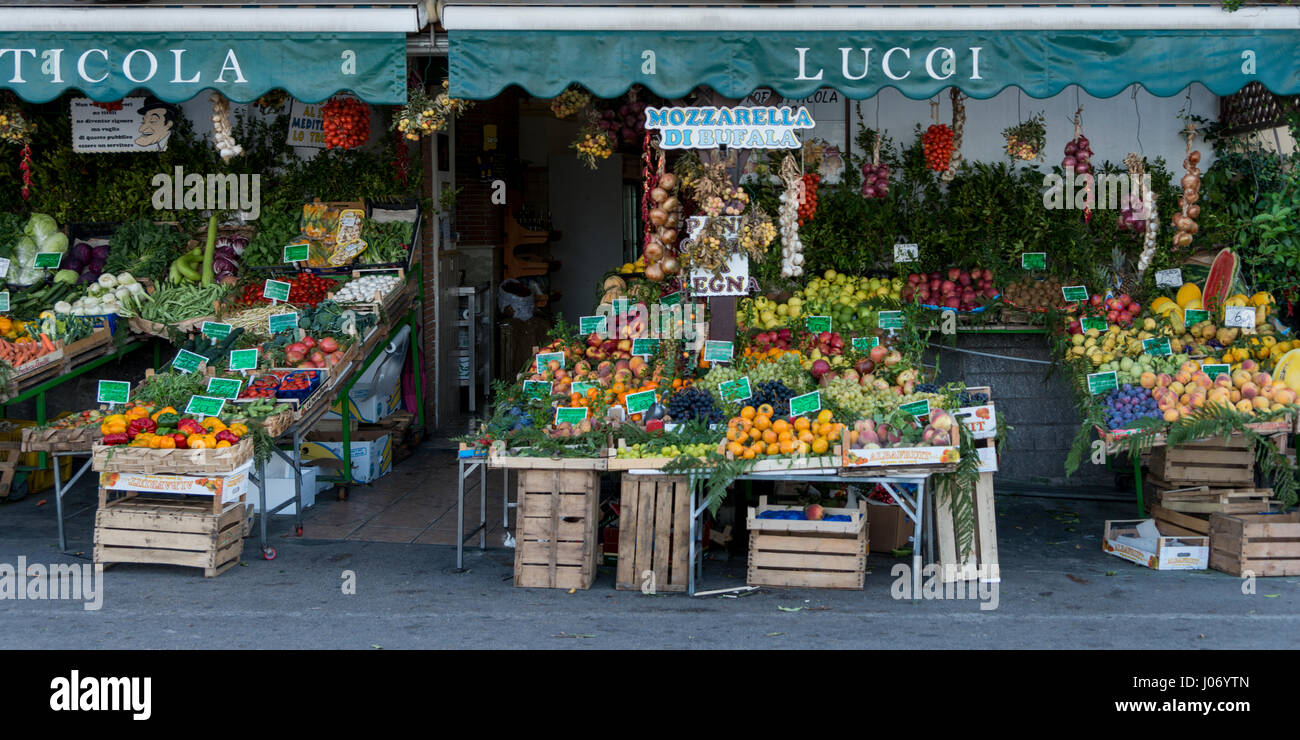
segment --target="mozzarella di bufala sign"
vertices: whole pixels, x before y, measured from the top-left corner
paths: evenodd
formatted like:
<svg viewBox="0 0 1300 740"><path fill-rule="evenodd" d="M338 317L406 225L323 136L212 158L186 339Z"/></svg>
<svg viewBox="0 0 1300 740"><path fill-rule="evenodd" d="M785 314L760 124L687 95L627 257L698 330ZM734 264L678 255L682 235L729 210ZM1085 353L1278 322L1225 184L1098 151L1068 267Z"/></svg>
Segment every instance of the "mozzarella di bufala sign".
<svg viewBox="0 0 1300 740"><path fill-rule="evenodd" d="M735 149L799 149L802 144L796 132L814 128L815 124L806 107L791 108L787 106L777 107L756 106L752 107L649 107L645 109L646 129L659 130L661 149L707 149L725 146Z"/></svg>
<svg viewBox="0 0 1300 740"><path fill-rule="evenodd" d="M73 33L0 33L0 85L29 102L48 102L69 89L78 89L97 102L118 101L134 91L144 89L163 101L174 103L190 99L206 89L216 90L236 102L249 102L276 88L284 89L299 100L321 101L346 88L371 104L400 104L405 102L405 41L401 34L363 34L145 33L103 34L77 31Z"/></svg>

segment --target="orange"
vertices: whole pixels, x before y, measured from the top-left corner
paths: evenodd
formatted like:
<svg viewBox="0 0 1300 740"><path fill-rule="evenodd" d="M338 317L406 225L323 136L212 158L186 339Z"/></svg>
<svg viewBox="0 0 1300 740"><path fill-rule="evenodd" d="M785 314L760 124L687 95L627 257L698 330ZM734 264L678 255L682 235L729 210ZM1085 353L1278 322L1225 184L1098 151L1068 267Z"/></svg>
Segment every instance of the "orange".
<svg viewBox="0 0 1300 740"><path fill-rule="evenodd" d="M795 447L794 443L788 439L785 439L779 442L779 449L782 454L790 454L794 451Z"/></svg>
<svg viewBox="0 0 1300 740"><path fill-rule="evenodd" d="M726 435L726 439L730 441L734 441L738 439L739 433L734 427L730 427Z"/></svg>
<svg viewBox="0 0 1300 740"><path fill-rule="evenodd" d="M833 416L831 411L828 409L822 409L817 416L817 421L823 423L823 424L831 422Z"/></svg>
<svg viewBox="0 0 1300 740"><path fill-rule="evenodd" d="M756 412L755 408L751 406L745 406L741 411L741 418L747 420L751 420L755 417Z"/></svg>
<svg viewBox="0 0 1300 740"><path fill-rule="evenodd" d="M769 428L762 433L762 440L770 446L777 442L779 438L777 434L773 429Z"/></svg>
<svg viewBox="0 0 1300 740"><path fill-rule="evenodd" d="M804 455L808 454L810 447L808 443L801 441L798 445L796 449L797 454Z"/></svg>
<svg viewBox="0 0 1300 740"><path fill-rule="evenodd" d="M778 419L773 422L772 427L778 434L780 434L790 429L790 423L783 419Z"/></svg>
<svg viewBox="0 0 1300 740"><path fill-rule="evenodd" d="M748 433L750 438L753 440L759 440L762 435L762 431L756 427L750 429Z"/></svg>
<svg viewBox="0 0 1300 740"><path fill-rule="evenodd" d="M826 453L828 449L828 442L824 439L816 439L811 444L811 450L814 455L822 455Z"/></svg>
<svg viewBox="0 0 1300 740"><path fill-rule="evenodd" d="M799 433L798 437L799 441L806 443L810 443L814 440L815 436L812 432L808 430L804 430Z"/></svg>
<svg viewBox="0 0 1300 740"><path fill-rule="evenodd" d="M780 432L777 436L779 442L786 441L792 441L794 438L793 434L790 430Z"/></svg>
<svg viewBox="0 0 1300 740"><path fill-rule="evenodd" d="M746 449L743 455L744 459L754 459L755 453L753 449Z"/></svg>

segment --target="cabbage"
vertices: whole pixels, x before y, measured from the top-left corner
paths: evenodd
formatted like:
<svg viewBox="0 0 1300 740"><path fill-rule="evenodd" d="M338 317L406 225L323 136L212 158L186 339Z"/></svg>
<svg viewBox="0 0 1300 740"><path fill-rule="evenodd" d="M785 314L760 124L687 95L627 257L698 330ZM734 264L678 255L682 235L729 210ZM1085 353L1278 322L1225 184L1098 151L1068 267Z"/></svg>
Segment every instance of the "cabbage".
<svg viewBox="0 0 1300 740"><path fill-rule="evenodd" d="M74 260L79 264L84 264L90 262L92 253L90 245L84 242L77 242L68 253L70 258Z"/></svg>
<svg viewBox="0 0 1300 740"><path fill-rule="evenodd" d="M24 232L26 236L31 237L40 244L52 234L57 232L58 228L57 224L53 218L45 214L33 213L25 227Z"/></svg>
<svg viewBox="0 0 1300 740"><path fill-rule="evenodd" d="M54 279L55 283L74 284L78 281L79 274L76 270L70 269L61 269L55 274Z"/></svg>
<svg viewBox="0 0 1300 740"><path fill-rule="evenodd" d="M48 235L44 238L37 237L36 241L40 252L54 252L65 253L68 249L68 240L66 235L61 232L56 231Z"/></svg>
<svg viewBox="0 0 1300 740"><path fill-rule="evenodd" d="M35 241L27 235L18 239L15 245L14 251L16 260L20 267L30 267L34 266L35 258L38 249Z"/></svg>

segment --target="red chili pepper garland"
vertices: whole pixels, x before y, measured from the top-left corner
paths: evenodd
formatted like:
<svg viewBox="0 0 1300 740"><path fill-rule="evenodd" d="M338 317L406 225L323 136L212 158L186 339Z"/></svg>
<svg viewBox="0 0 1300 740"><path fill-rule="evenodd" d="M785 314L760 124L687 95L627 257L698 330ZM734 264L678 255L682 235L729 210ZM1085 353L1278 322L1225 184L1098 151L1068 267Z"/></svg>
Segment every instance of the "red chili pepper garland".
<svg viewBox="0 0 1300 740"><path fill-rule="evenodd" d="M20 163L20 169L22 173L23 186L21 190L21 195L24 200L28 200L30 195L31 177L30 173L31 169L31 148L29 143L24 145L21 153L22 159Z"/></svg>
<svg viewBox="0 0 1300 740"><path fill-rule="evenodd" d="M369 139L369 110L365 103L350 97L335 97L321 107L323 129L327 148L354 148L365 144Z"/></svg>

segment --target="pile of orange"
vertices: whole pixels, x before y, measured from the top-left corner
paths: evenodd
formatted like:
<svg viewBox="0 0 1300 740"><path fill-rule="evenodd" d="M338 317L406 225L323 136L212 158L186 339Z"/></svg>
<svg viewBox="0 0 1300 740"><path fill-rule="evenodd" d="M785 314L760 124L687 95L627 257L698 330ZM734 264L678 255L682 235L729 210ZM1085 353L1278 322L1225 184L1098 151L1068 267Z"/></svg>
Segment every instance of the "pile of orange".
<svg viewBox="0 0 1300 740"><path fill-rule="evenodd" d="M792 354L798 356L803 355L799 350L793 349L786 350L776 347L772 347L764 351L751 346L745 349L743 353L743 357L752 358L761 361L775 361L785 354Z"/></svg>
<svg viewBox="0 0 1300 740"><path fill-rule="evenodd" d="M822 409L813 420L802 416L791 419L775 418L771 404L764 404L757 407L745 406L738 417L729 420L725 445L730 458L737 459L753 459L758 457L783 455L787 456L826 455L839 442L844 426L832 421L832 412Z"/></svg>

